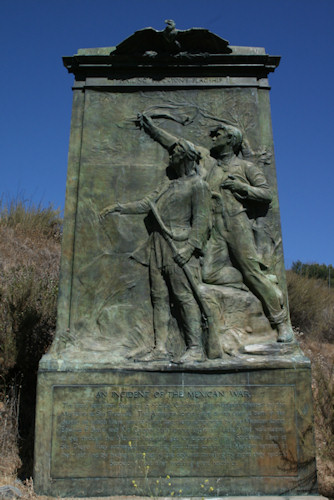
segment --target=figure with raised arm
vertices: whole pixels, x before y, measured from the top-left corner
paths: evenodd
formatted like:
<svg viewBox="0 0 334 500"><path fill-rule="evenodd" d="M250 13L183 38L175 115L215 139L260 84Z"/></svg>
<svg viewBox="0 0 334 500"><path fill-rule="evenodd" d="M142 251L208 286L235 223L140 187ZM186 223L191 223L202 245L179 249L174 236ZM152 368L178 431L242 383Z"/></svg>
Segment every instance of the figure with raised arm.
<svg viewBox="0 0 334 500"><path fill-rule="evenodd" d="M264 267L258 255L250 218L250 211L257 205L263 208L269 207L272 199L272 194L264 174L254 163L245 160L240 156L243 140L242 132L236 127L229 125L221 124L210 132L212 140L212 146L210 150L196 146L201 154L199 170L208 183L212 192L221 202L216 209L213 222L215 233L226 241L231 261L236 268L241 272L244 282L255 296L261 301L263 309L271 324L277 331L277 342L293 342L294 337L287 309L282 300L282 295L278 287L264 271ZM144 114L139 116L141 125L147 133L169 151L173 149L178 139L156 125L151 118Z"/></svg>
<svg viewBox="0 0 334 500"><path fill-rule="evenodd" d="M133 254L133 258L144 264L149 266L149 271L155 340L154 349L140 359L144 361L171 360L171 354L168 350L168 327L171 312L170 307L171 302L176 304L180 319L180 324L187 349L179 361L183 363L204 361L206 357L203 346L202 331L202 315L198 297L194 291L196 279L200 277L199 258L203 251L209 235L211 207L211 194L207 183L197 172L200 154L190 142L180 139L170 149L170 166L173 170L175 179L166 178L155 191L139 201L112 205L101 211L100 216L104 217L110 214L142 214L153 212L157 223L145 245L145 249L141 248Z"/></svg>

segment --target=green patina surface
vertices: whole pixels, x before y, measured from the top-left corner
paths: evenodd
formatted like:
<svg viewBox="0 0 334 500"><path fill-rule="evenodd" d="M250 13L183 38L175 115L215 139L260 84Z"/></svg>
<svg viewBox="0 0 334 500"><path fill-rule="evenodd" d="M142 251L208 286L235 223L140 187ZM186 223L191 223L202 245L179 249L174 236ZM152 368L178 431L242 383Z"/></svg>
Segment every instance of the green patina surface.
<svg viewBox="0 0 334 500"><path fill-rule="evenodd" d="M250 88L202 89L126 92L86 90L75 91L67 193L66 224L64 231L63 258L58 325L58 334L66 338L68 328L79 350L103 351L116 358L126 356L130 346L152 341L152 309L147 268L130 259L130 255L147 240L147 216L140 214L110 216L101 223L97 215L106 206L116 202L123 203L140 199L154 190L166 175L168 153L132 122L136 115L150 107L173 103L204 111L205 115L232 118L243 121L252 150L261 151L269 158L263 169L274 196L270 210L266 217L257 219L257 233L262 230L261 249L263 259L285 289L282 247L279 243L275 248L275 242L280 241L280 226L268 96L268 91ZM214 120L204 119L201 112L188 127L166 120L162 123L167 131L205 148L210 148L209 127L215 125ZM177 342L176 325L172 325L170 341L174 346ZM266 330L264 337L275 338L267 324L258 328Z"/></svg>
<svg viewBox="0 0 334 500"><path fill-rule="evenodd" d="M178 496L201 496L202 484L207 485L205 496L272 494L286 495L311 493L315 491L315 473L313 453L312 406L310 387L310 372L308 368L246 371L238 373L165 373L98 371L46 372L40 373L39 400L40 411L37 424L37 444L38 454L36 486L38 491L48 494L66 496L135 494L150 495L152 491L158 491L160 496L169 496L173 490ZM170 481L164 480L168 474ZM135 480L138 490L133 485Z"/></svg>

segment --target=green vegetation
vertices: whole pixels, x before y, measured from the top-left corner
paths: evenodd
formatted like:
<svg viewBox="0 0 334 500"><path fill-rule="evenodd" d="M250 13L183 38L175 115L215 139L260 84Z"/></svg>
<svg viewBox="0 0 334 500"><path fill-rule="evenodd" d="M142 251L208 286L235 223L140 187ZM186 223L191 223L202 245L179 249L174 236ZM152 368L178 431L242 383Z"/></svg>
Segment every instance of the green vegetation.
<svg viewBox="0 0 334 500"><path fill-rule="evenodd" d="M293 262L291 269L294 273L309 278L321 279L328 282L329 287L334 287L334 267L331 265L328 266L324 264L312 263L302 263L300 260Z"/></svg>

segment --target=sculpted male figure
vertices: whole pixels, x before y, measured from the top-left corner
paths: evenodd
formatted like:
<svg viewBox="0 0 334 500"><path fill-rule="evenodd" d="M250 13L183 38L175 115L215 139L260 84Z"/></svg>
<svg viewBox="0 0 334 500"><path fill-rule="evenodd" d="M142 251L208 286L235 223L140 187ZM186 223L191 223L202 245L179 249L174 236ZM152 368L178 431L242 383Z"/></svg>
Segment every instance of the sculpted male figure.
<svg viewBox="0 0 334 500"><path fill-rule="evenodd" d="M202 174L206 179L212 191L222 199L222 206L215 214L214 224L216 232L224 237L227 244L231 260L242 274L245 283L254 294L259 298L262 303L264 311L273 327L277 329L278 334L277 342L291 342L294 338L287 310L282 301L276 285L271 280L263 271L256 247L249 214L251 203L270 204L272 196L265 177L260 169L252 163L244 160L239 155L241 150L243 137L241 132L238 128L227 125L221 125L210 132L213 143L210 151L197 146L202 156L201 162ZM143 124L146 132L168 150L174 147L177 138L156 126L149 117L143 115Z"/></svg>
<svg viewBox="0 0 334 500"><path fill-rule="evenodd" d="M155 191L139 201L109 206L102 210L101 217L117 212L123 214L148 213L153 208L160 217L163 227L156 225L144 247L137 250L132 256L138 261L149 266L149 270L155 339L154 349L144 357L142 361L157 360L169 360L171 356L167 349L168 325L170 318L170 300L177 304L187 350L181 358L180 362L202 361L206 358L203 349L201 312L191 286L182 266L187 265L192 271L194 277L199 277L199 257L202 253L209 234L211 194L208 185L197 172L200 155L191 143L181 139L171 149L170 163L176 178L172 180L166 179ZM176 251L173 255L169 239Z"/></svg>

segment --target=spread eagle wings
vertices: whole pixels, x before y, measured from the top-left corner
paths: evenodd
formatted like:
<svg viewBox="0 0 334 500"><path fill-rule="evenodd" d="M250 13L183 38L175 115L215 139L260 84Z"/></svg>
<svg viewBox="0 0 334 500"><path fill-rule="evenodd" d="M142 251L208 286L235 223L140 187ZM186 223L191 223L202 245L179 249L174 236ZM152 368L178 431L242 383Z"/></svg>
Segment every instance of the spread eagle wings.
<svg viewBox="0 0 334 500"><path fill-rule="evenodd" d="M118 45L113 53L115 55L146 54L146 52L167 53L177 53L184 52L194 54L204 53L215 54L226 54L232 52L228 45L228 41L225 40L206 29L202 28L194 28L186 30L180 30L174 29L170 31L165 30L159 31L149 27L137 31L132 35Z"/></svg>

